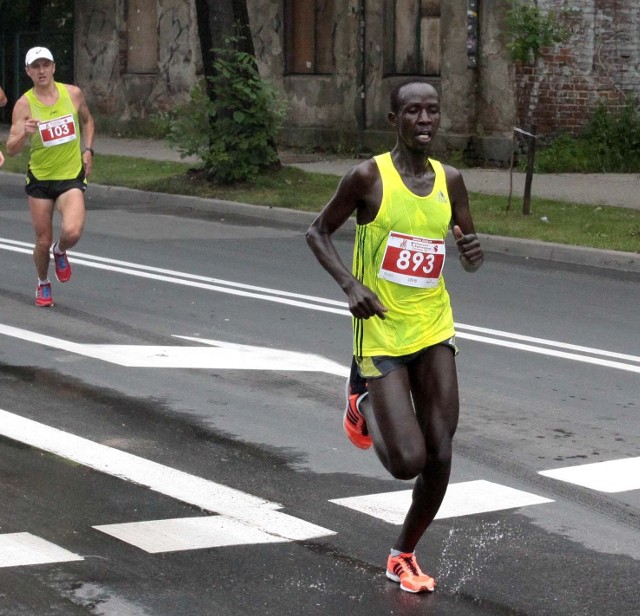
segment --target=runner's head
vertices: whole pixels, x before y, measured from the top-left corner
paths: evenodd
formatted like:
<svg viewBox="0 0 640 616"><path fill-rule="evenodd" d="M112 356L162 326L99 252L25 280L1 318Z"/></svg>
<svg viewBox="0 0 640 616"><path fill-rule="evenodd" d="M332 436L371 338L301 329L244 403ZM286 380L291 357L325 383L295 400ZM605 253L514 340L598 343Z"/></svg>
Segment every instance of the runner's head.
<svg viewBox="0 0 640 616"><path fill-rule="evenodd" d="M27 53L25 59L26 72L33 82L34 87L48 87L53 81L53 76L55 72L55 64L52 53L46 47L33 47Z"/></svg>
<svg viewBox="0 0 640 616"><path fill-rule="evenodd" d="M42 47L32 47L27 53L25 59L25 65L27 68L37 61L41 59L51 61L49 62L54 63L54 59L52 54L48 48Z"/></svg>
<svg viewBox="0 0 640 616"><path fill-rule="evenodd" d="M405 88L410 88L421 85L433 90L437 97L437 92L432 84L425 79L415 78L410 78L402 81L393 88L390 93L390 111L396 115L399 111L401 106Z"/></svg>
<svg viewBox="0 0 640 616"><path fill-rule="evenodd" d="M388 120L397 131L398 143L412 150L427 153L431 148L431 144L438 131L440 123L440 104L438 92L434 86L424 80L410 80L397 85L391 93L390 100L391 109L388 114Z"/></svg>

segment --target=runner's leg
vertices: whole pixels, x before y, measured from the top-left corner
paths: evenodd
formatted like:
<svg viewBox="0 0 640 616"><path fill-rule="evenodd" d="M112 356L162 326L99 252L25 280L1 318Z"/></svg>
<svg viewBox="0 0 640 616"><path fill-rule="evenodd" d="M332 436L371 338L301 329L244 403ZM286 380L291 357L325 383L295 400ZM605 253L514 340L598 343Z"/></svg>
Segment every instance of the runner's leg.
<svg viewBox="0 0 640 616"><path fill-rule="evenodd" d="M56 207L61 215L61 222L60 237L58 241L58 247L61 252L65 252L77 244L82 234L85 220L85 209L84 194L82 190L74 188L61 194L56 201Z"/></svg>
<svg viewBox="0 0 640 616"><path fill-rule="evenodd" d="M412 502L394 547L403 552L413 552L418 542L435 517L444 498L450 477L452 453L452 440L457 427L459 412L459 403L457 375L454 355L449 347L438 345L431 348L410 366L409 375L416 413L424 439L426 450L426 462L414 485Z"/></svg>
<svg viewBox="0 0 640 616"><path fill-rule="evenodd" d="M47 199L36 198L29 196L28 200L35 237L35 245L33 251L33 257L36 268L37 274L40 280L46 280L48 276L48 271L50 256L50 249L52 242L52 223L54 204L53 200Z"/></svg>
<svg viewBox="0 0 640 616"><path fill-rule="evenodd" d="M383 465L397 479L410 479L417 476L424 466L426 457L425 442L413 407L410 387L408 366L400 366L381 378L367 379L369 396L362 402L361 407L366 419L369 432L372 437L374 449Z"/></svg>

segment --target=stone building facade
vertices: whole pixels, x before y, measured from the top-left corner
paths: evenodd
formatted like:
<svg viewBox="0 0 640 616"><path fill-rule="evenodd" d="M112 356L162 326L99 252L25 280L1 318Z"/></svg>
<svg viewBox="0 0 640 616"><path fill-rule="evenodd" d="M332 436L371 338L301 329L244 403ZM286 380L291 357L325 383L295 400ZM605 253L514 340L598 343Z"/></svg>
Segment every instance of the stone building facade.
<svg viewBox="0 0 640 616"><path fill-rule="evenodd" d="M446 155L455 150L492 163L503 164L510 159L514 124L537 125L541 133L577 132L600 99L619 104L625 93L640 93L639 66L639 3L635 0L537 0L540 8L560 10L572 33L568 44L549 51L538 68L514 67L505 48L504 17L512 0L247 0L254 45L261 75L272 82L287 102L288 118L280 139L283 145L377 150L393 145L386 120L389 93L397 81L415 76L428 78L440 91L443 111L439 154ZM76 77L97 113L128 122L143 120L186 99L191 86L202 76L202 62L198 39L194 0L84 0L76 11ZM531 94L515 98L520 89Z"/></svg>

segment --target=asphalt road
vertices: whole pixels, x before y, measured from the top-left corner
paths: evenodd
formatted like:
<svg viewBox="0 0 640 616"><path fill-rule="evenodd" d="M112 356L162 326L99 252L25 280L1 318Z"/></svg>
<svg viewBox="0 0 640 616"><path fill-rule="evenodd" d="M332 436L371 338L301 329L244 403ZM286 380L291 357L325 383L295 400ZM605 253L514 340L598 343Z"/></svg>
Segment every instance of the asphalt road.
<svg viewBox="0 0 640 616"><path fill-rule="evenodd" d="M71 256L75 274L68 284L53 283L54 309L35 309L29 218L19 190L0 188L0 488L0 615L94 614L112 616L376 614L625 616L638 613L640 563L640 423L638 419L640 276L634 274L493 255L478 275L467 275L452 259L445 269L459 331L462 412L451 485L442 511L418 549L419 560L440 582L431 596L410 596L385 579L383 566L405 506L410 483L389 479L372 453L353 449L341 432L342 393L350 349L350 323L338 288L315 263L303 242L304 225L216 215L92 198L86 234ZM338 244L347 259L351 240L345 235Z"/></svg>

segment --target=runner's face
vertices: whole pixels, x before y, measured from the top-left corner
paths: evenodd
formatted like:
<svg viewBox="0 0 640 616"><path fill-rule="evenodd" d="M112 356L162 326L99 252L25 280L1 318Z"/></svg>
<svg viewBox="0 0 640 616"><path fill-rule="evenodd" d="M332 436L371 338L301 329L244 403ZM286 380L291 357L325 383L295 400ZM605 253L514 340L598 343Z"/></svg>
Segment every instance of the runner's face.
<svg viewBox="0 0 640 616"><path fill-rule="evenodd" d="M49 60L45 59L38 59L26 68L27 73L35 85L48 85L49 82L52 81L55 70L55 64Z"/></svg>
<svg viewBox="0 0 640 616"><path fill-rule="evenodd" d="M398 99L399 105L399 110L397 114L390 113L390 118L397 130L399 139L405 143L409 148L424 151L429 149L432 141L436 134L440 124L440 104L437 92L431 85L419 83L411 83L400 90Z"/></svg>

